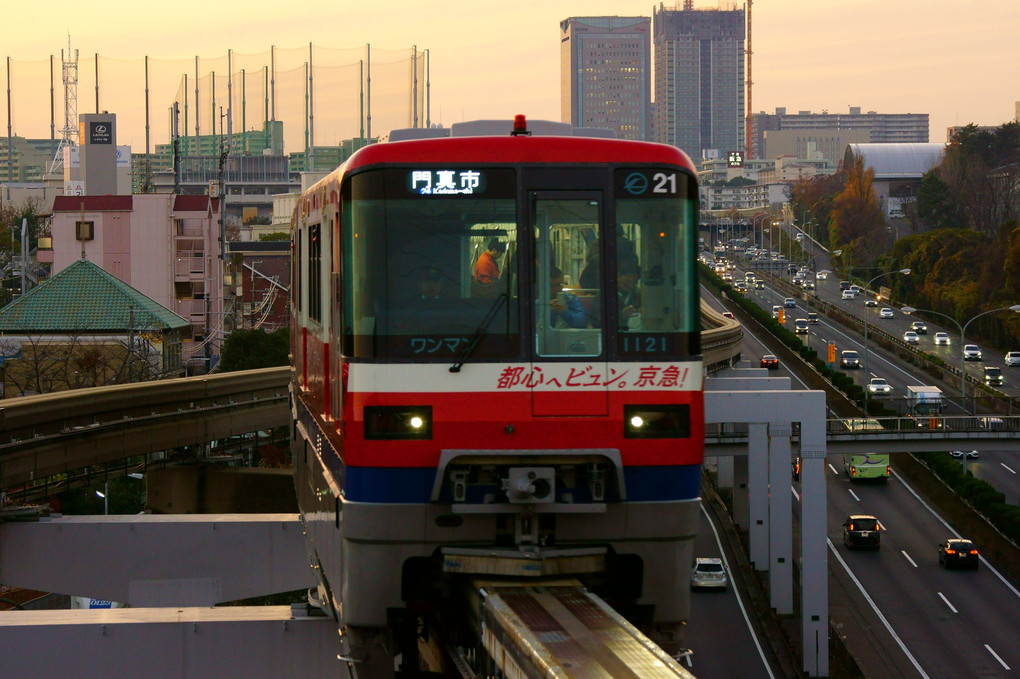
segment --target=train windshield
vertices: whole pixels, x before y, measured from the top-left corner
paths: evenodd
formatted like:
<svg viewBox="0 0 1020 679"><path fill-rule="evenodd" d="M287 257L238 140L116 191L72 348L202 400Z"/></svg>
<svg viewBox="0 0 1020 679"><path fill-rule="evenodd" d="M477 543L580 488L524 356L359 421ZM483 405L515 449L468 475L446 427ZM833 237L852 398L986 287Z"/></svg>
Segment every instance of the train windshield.
<svg viewBox="0 0 1020 679"><path fill-rule="evenodd" d="M584 167L566 167L556 172L584 190L549 190L530 186L548 184L548 174L520 177L512 167L440 168L374 168L350 176L341 187L344 354L356 358L460 363L464 360L520 359L526 353L545 360L672 360L698 353L698 294L692 265L696 230L696 198L691 192L693 179L674 169L620 167L611 175ZM528 203L518 204L518 188L523 184Z"/></svg>
<svg viewBox="0 0 1020 679"><path fill-rule="evenodd" d="M445 361L455 362L469 352L474 359L512 358L520 355L519 305L516 266L518 236L514 172L504 168L452 169L420 168L374 170L354 175L342 190L343 200L350 201L343 226L342 244L346 354L359 357Z"/></svg>

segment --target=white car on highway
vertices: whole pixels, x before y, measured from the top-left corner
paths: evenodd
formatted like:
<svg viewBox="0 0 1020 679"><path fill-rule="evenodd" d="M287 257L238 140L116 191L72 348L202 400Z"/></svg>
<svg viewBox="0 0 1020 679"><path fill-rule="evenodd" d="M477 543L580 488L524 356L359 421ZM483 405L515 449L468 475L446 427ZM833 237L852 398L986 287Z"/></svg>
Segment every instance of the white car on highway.
<svg viewBox="0 0 1020 679"><path fill-rule="evenodd" d="M982 361L982 353L977 344L966 344L963 349L963 359L966 361Z"/></svg>
<svg viewBox="0 0 1020 679"><path fill-rule="evenodd" d="M879 377L873 377L868 384L868 389L869 393L877 395L880 394L887 394L891 393L892 389L886 379Z"/></svg>
<svg viewBox="0 0 1020 679"><path fill-rule="evenodd" d="M694 560L691 571L691 589L711 588L725 590L728 584L728 577L723 563L720 558L700 557Z"/></svg>
<svg viewBox="0 0 1020 679"><path fill-rule="evenodd" d="M949 335L945 332L935 332L933 339L934 345L944 345L949 346L951 342Z"/></svg>
<svg viewBox="0 0 1020 679"><path fill-rule="evenodd" d="M890 308L882 308L879 313L879 317L883 319L889 319L894 317L894 311Z"/></svg>
<svg viewBox="0 0 1020 679"><path fill-rule="evenodd" d="M906 331L903 335L903 342L910 344L919 344L920 340L918 334L913 331Z"/></svg>
<svg viewBox="0 0 1020 679"><path fill-rule="evenodd" d="M1020 351L1011 351L1006 353L1005 358L1005 365L1009 367L1020 366Z"/></svg>

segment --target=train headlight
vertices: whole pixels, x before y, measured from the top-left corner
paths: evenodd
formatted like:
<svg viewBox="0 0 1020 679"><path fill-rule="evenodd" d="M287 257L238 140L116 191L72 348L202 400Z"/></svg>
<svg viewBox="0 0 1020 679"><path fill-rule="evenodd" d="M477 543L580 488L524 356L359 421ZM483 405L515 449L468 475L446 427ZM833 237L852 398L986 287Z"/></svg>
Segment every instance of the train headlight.
<svg viewBox="0 0 1020 679"><path fill-rule="evenodd" d="M365 438L375 440L410 439L432 439L432 406L366 406L364 410Z"/></svg>
<svg viewBox="0 0 1020 679"><path fill-rule="evenodd" d="M624 438L688 438L690 434L690 408L688 404L647 405L638 405L633 404L624 406Z"/></svg>

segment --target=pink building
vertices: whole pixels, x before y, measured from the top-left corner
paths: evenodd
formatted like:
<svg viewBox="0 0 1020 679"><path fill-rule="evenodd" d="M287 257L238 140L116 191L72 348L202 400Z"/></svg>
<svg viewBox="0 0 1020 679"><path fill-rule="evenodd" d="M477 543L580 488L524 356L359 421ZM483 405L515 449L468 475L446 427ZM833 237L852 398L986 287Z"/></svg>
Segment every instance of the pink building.
<svg viewBox="0 0 1020 679"><path fill-rule="evenodd" d="M83 257L190 322L190 331L184 334L183 357L191 375L206 372L210 363L215 364L224 338L234 326L235 288L224 286L224 265L220 252L218 200L199 195L137 194L127 195L57 196L54 201L52 223L52 275Z"/></svg>

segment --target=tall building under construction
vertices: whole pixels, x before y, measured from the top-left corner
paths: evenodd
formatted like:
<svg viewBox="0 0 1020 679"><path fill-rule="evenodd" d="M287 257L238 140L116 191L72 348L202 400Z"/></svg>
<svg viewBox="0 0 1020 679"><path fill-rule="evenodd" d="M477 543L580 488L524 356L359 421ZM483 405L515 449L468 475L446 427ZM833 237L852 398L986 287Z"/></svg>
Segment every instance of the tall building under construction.
<svg viewBox="0 0 1020 679"><path fill-rule="evenodd" d="M745 97L745 46L746 26L744 9L726 5L716 9L694 9L692 0L685 0L684 5L669 9L660 4L654 12L655 111L654 118L655 141L678 146L697 162L708 152L716 151L721 156L745 149L744 119Z"/></svg>

